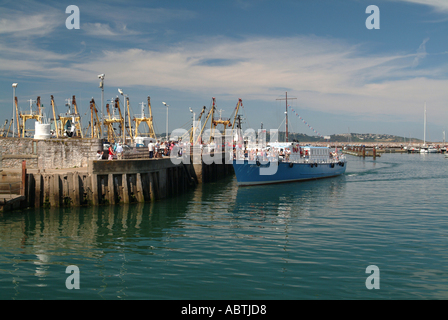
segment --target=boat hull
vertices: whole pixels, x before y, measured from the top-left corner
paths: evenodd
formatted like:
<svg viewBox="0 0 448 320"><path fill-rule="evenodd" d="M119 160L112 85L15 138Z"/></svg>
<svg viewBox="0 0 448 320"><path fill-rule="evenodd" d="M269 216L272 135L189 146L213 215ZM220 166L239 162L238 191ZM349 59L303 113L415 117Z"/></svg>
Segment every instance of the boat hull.
<svg viewBox="0 0 448 320"><path fill-rule="evenodd" d="M249 162L248 160L240 161L233 160L233 165L238 185L241 186L245 186L271 184L283 183L319 179L333 177L344 174L346 170L346 163L342 162L330 164L331 163L323 163L318 165L307 163L298 163L278 162L278 167L275 173L270 175L260 175L260 168L269 167L269 164L265 165L257 165L254 161Z"/></svg>

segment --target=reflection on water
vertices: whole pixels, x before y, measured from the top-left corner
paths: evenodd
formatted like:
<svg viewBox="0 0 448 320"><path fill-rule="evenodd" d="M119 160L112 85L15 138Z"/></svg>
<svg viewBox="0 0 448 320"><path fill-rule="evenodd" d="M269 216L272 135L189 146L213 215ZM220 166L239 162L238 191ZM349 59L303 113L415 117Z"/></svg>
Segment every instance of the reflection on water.
<svg viewBox="0 0 448 320"><path fill-rule="evenodd" d="M279 222L287 223L285 219L297 216L309 216L315 208L323 205L331 207L337 206L339 201L345 191L345 176L321 180L311 181L305 183L301 182L292 183L280 186L276 185L247 187L237 188L237 192L236 201L231 204L231 210L236 214L240 213L244 214L248 213L258 215L273 214L277 216Z"/></svg>
<svg viewBox="0 0 448 320"><path fill-rule="evenodd" d="M346 175L334 178L272 186L238 187L233 176L216 183L201 185L182 196L153 203L107 207L43 209L9 213L0 216L0 299L246 299L387 298L447 298L448 282L442 280L448 258L447 240L448 220L442 209L448 206L445 190L448 186L448 172L442 158L386 155L377 160L350 158ZM381 290L375 292L365 289L365 268L372 263L381 269ZM65 287L66 269L70 264L80 267L81 290L69 290Z"/></svg>
<svg viewBox="0 0 448 320"><path fill-rule="evenodd" d="M65 278L65 267L71 264L82 265L89 261L95 261L105 284L107 276L105 259L114 258L120 265L119 271L114 275L118 277L126 272L127 252L138 252L142 254L150 254L155 248L154 244L161 240L169 229L176 225L176 221L185 217L186 202L170 201L159 205L152 203L127 206L80 208L67 208L31 210L21 214L16 212L2 215L0 222L0 244L2 252L0 262L1 288L9 281L15 284L16 297L25 282L27 286L36 287L46 286L45 277L51 277L54 266L58 266L60 279ZM153 240L152 244L145 245L140 239L149 239ZM34 281L28 277L32 274L40 281ZM7 298L3 289L0 298Z"/></svg>

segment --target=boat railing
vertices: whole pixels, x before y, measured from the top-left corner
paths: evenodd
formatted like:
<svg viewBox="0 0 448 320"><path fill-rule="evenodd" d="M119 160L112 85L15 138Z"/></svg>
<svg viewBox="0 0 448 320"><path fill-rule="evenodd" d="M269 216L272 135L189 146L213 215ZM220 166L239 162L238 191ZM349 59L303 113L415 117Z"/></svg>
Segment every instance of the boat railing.
<svg viewBox="0 0 448 320"><path fill-rule="evenodd" d="M331 158L303 157L291 159L287 159L276 157L264 157L260 159L257 157L252 157L248 158L248 157L237 156L236 159L237 160L258 161L267 163L268 162L274 162L297 163L305 163L313 164L311 163L324 164L329 164L341 162L345 162L345 158L346 159L344 155L339 155L336 157Z"/></svg>

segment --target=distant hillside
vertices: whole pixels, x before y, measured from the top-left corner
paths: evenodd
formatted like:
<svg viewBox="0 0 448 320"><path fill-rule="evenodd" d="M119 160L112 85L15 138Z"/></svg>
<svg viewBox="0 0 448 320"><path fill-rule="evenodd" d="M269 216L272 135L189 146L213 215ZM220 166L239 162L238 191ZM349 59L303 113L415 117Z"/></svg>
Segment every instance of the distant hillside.
<svg viewBox="0 0 448 320"><path fill-rule="evenodd" d="M424 141L414 138L410 138L412 139L386 134L373 134L369 133L365 134L354 133L346 134L337 134L331 135L329 140L316 136L310 136L305 134L299 133L289 133L288 137L290 141L296 140L300 142L324 142L328 141L333 142L355 143L370 142L386 143L389 142L404 143L408 144L410 141L414 143L421 143ZM282 141L286 140L285 136L285 132L278 131L278 138L274 138L274 140ZM161 134L158 134L157 137L164 141L165 133ZM266 137L266 141L270 141L270 137L269 130L267 130Z"/></svg>
<svg viewBox="0 0 448 320"><path fill-rule="evenodd" d="M327 141L336 142L356 143L369 142L386 142L409 143L410 139L408 138L386 134L361 134L357 133L330 135L330 139L327 140L317 136L309 136L305 134L297 133L288 133L289 141L296 140L300 142L323 142ZM285 132L278 132L279 136L278 141L285 141ZM414 138L410 140L414 143L422 142L422 140ZM269 134L267 134L267 141L270 141Z"/></svg>

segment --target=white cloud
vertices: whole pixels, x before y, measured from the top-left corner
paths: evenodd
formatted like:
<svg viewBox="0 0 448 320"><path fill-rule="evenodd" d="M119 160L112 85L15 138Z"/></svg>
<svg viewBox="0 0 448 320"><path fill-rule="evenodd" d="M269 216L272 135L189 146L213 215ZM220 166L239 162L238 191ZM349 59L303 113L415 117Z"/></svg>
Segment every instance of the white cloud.
<svg viewBox="0 0 448 320"><path fill-rule="evenodd" d="M9 35L16 37L41 36L47 35L53 31L58 24L51 14L32 14L26 15L15 13L4 14L7 12L5 12L1 15L3 16L0 20L0 34Z"/></svg>
<svg viewBox="0 0 448 320"><path fill-rule="evenodd" d="M100 19L102 21L113 21L120 24L141 23L149 24L156 23L161 23L165 24L171 21L188 20L197 18L197 15L194 11L183 9L157 8L139 7L134 6L130 3L123 6L118 3L115 4L112 2L107 3L103 2L89 2L83 5L82 14L86 16L88 20L97 21ZM97 15L100 11L101 15Z"/></svg>
<svg viewBox="0 0 448 320"><path fill-rule="evenodd" d="M395 1L408 2L416 4L424 5L432 7L437 11L445 13L448 13L448 1L444 0L393 0Z"/></svg>
<svg viewBox="0 0 448 320"><path fill-rule="evenodd" d="M257 100L274 101L283 90L290 92L300 99L301 104L311 107L315 110L333 113L344 112L363 115L372 119L385 116L403 119L420 115L423 100L442 111L448 99L445 89L448 85L448 81L443 76L448 67L429 69L414 69L413 65L426 55L424 48L427 39L425 39L416 54L365 55L361 46L350 45L342 41L314 37L298 36L287 38L250 38L239 41L223 38L202 38L192 42L185 42L157 51L134 48L129 50L105 51L99 56L83 56L82 62L73 63L57 61L58 55L42 64L37 61L23 59L24 63L9 64L7 60L0 61L0 70L9 70L13 66L23 73L65 80L70 73L70 81L95 81L97 74L107 71L109 86L129 87L134 86L164 88L206 96L228 95L246 100Z"/></svg>
<svg viewBox="0 0 448 320"><path fill-rule="evenodd" d="M426 57L427 54L426 49L426 44L429 40L429 38L426 38L419 47L418 51L417 49L417 54L414 59L413 63L413 67L414 67L418 66L419 62Z"/></svg>
<svg viewBox="0 0 448 320"><path fill-rule="evenodd" d="M84 23L82 26L82 30L86 32L87 35L94 36L121 36L136 35L140 33L135 31L134 31L127 29L127 28L126 24L120 27L111 28L109 24L95 23Z"/></svg>

